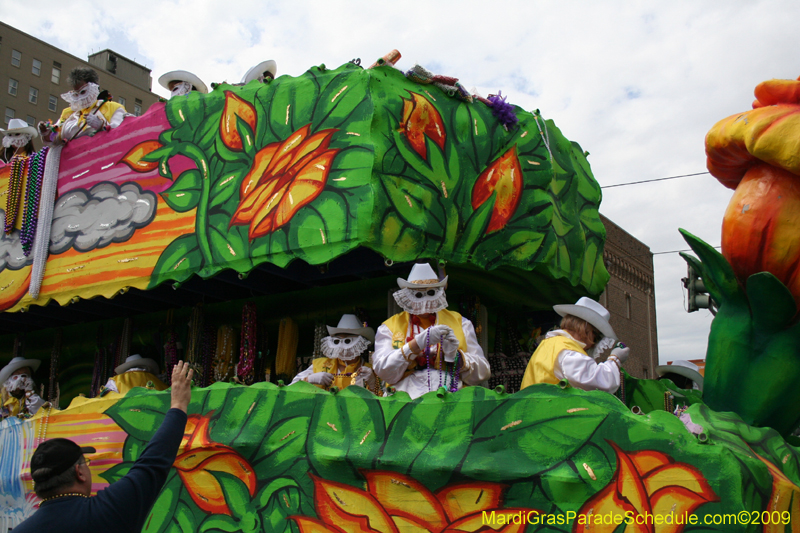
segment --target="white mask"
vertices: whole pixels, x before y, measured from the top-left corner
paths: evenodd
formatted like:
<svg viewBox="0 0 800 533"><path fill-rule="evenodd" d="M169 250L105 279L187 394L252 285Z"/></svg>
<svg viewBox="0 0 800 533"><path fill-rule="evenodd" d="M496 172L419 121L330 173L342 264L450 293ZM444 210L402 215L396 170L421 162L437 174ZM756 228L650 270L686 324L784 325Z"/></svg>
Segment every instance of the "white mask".
<svg viewBox="0 0 800 533"><path fill-rule="evenodd" d="M89 108L94 105L99 95L99 85L90 82L85 84L80 90L63 93L61 96L66 102L70 104L70 108L74 111L78 111Z"/></svg>
<svg viewBox="0 0 800 533"><path fill-rule="evenodd" d="M369 341L365 338L361 336L339 337L327 336L322 339L322 353L327 357L333 359L339 359L343 361L349 361L358 357L366 350L369 345Z"/></svg>
<svg viewBox="0 0 800 533"><path fill-rule="evenodd" d="M398 290L393 295L397 303L403 310L415 315L434 313L446 309L448 305L443 287L434 288L426 287L417 288L406 288Z"/></svg>
<svg viewBox="0 0 800 533"><path fill-rule="evenodd" d="M604 337L599 341L588 351L588 355L594 359L597 359L601 355L607 350L614 347L617 342L614 338Z"/></svg>
<svg viewBox="0 0 800 533"><path fill-rule="evenodd" d="M4 384L6 390L8 393L20 390L31 391L33 390L34 383L31 377L26 374L18 374L10 377Z"/></svg>
<svg viewBox="0 0 800 533"><path fill-rule="evenodd" d="M11 147L20 148L26 146L30 141L32 137L30 134L6 134L3 138L3 147L7 148Z"/></svg>
<svg viewBox="0 0 800 533"><path fill-rule="evenodd" d="M182 81L175 85L171 91L171 97L185 95L192 91L192 84L187 81Z"/></svg>

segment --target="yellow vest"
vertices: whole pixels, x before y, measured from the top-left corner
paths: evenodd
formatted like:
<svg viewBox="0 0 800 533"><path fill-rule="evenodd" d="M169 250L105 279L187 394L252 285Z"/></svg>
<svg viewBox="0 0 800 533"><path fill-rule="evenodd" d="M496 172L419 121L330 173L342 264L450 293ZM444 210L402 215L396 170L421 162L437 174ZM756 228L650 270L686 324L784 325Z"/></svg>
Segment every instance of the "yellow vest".
<svg viewBox="0 0 800 533"><path fill-rule="evenodd" d="M21 410L21 404L19 400L15 397L11 396L3 405L8 411L8 416L15 417L13 416L18 416Z"/></svg>
<svg viewBox="0 0 800 533"><path fill-rule="evenodd" d="M106 101L99 109L100 114L104 116L107 122L110 123L115 111L120 108L124 108L121 104L111 101ZM68 108L64 109L59 120L59 124L64 123L75 111L69 106ZM97 109L97 101L93 106L87 109L81 110L79 113L79 118L83 118Z"/></svg>
<svg viewBox="0 0 800 533"><path fill-rule="evenodd" d="M534 384L543 383L558 384L559 380L555 375L554 371L558 356L562 350L572 350L586 355L584 348L577 342L567 337L559 335L545 339L537 348L533 354L528 364L521 383L520 390Z"/></svg>
<svg viewBox="0 0 800 533"><path fill-rule="evenodd" d="M352 384L353 376L358 369L362 366L371 368L370 363L363 363L360 357L348 362L342 361L346 366L343 372L339 372L339 360L325 357L312 360L312 367L313 373L322 372L327 372L334 375L334 379L330 386L335 386L340 390L344 389ZM327 391L327 388L320 385L315 386Z"/></svg>
<svg viewBox="0 0 800 533"><path fill-rule="evenodd" d="M406 339L410 333L410 314L407 312L402 312L391 317L383 323L392 333L392 343L393 349L399 349L406 344ZM436 313L436 324L445 325L451 328L459 342L458 348L463 354L467 349L467 344L465 335L462 326L462 317L459 313L451 311L445 309ZM416 361L412 359L403 375L403 379L418 369ZM441 354L437 351L436 358L431 367L439 368ZM419 347L424 350L424 346Z"/></svg>
<svg viewBox="0 0 800 533"><path fill-rule="evenodd" d="M156 390L161 391L169 387L161 381L152 373L141 371L132 371L117 375L112 378L115 383L120 394L124 395L130 390L135 387L145 387L149 381L152 381Z"/></svg>

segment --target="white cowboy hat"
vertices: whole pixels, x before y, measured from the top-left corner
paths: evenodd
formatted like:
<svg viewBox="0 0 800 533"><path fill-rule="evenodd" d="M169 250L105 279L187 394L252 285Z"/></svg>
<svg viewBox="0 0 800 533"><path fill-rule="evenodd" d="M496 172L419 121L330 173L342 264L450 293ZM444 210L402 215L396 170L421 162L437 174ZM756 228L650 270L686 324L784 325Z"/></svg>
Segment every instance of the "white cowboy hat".
<svg viewBox="0 0 800 533"><path fill-rule="evenodd" d="M277 69L277 63L273 60L266 60L250 68L242 79L242 83L245 84L257 79L265 72L269 72L274 79L276 77Z"/></svg>
<svg viewBox="0 0 800 533"><path fill-rule="evenodd" d="M413 266L409 275L408 280L404 280L401 278L397 278L398 287L416 289L446 287L448 278L446 275L440 282L437 275L428 263L418 263Z"/></svg>
<svg viewBox="0 0 800 533"><path fill-rule="evenodd" d="M343 314L336 328L327 325L328 335L345 334L359 335L366 338L370 341L374 341L374 332L373 328L363 326L362 324L354 314Z"/></svg>
<svg viewBox="0 0 800 533"><path fill-rule="evenodd" d="M172 81L186 81L192 84L194 89L201 93L208 94L208 88L202 80L194 74L183 70L174 70L166 73L160 77L158 81L161 86L169 90L169 83Z"/></svg>
<svg viewBox="0 0 800 533"><path fill-rule="evenodd" d="M687 378L694 382L697 386L698 390L702 391L704 378L699 372L699 367L690 361L686 360L677 360L667 365L661 365L656 368L656 374L660 377L670 373L676 374Z"/></svg>
<svg viewBox="0 0 800 533"><path fill-rule="evenodd" d="M0 385L4 384L7 379L16 371L25 367L30 367L33 373L37 370L41 363L39 360L31 359L26 359L22 357L14 357L7 365L0 370Z"/></svg>
<svg viewBox="0 0 800 533"><path fill-rule="evenodd" d="M9 121L7 130L0 129L0 136L11 134L29 134L33 136L38 136L38 133L35 127L29 125L23 120L18 118L14 118Z"/></svg>
<svg viewBox="0 0 800 533"><path fill-rule="evenodd" d="M587 297L581 297L576 304L572 305L567 304L557 305L553 306L554 311L562 316L571 315L584 320L599 330L607 338L618 339L610 323L610 313L599 303Z"/></svg>
<svg viewBox="0 0 800 533"><path fill-rule="evenodd" d="M125 362L115 368L115 374L121 374L131 368L146 368L151 374L159 374L159 369L158 365L154 360L147 358L143 358L140 354L135 354L127 357Z"/></svg>

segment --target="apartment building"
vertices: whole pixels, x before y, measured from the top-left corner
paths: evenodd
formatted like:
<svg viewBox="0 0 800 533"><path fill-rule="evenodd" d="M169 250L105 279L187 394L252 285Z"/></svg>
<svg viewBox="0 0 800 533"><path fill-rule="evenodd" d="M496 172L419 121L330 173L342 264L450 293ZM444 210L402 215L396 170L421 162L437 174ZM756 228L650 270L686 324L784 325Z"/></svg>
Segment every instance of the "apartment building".
<svg viewBox="0 0 800 533"><path fill-rule="evenodd" d="M43 41L0 22L0 112L4 113L0 127L5 128L12 118L21 118L31 125L48 120L56 121L67 104L59 96L71 89L67 82L68 73L75 67L90 67L97 71L101 88L109 91L115 101L123 104L128 112L138 116L145 112L159 97L151 92L152 82L151 70L108 49L93 54L85 61Z"/></svg>

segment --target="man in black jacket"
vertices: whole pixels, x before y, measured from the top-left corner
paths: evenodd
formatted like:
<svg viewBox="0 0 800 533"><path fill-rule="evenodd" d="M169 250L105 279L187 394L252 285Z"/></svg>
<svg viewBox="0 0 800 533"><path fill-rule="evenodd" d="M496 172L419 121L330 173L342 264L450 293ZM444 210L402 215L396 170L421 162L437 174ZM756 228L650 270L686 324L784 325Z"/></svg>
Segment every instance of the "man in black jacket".
<svg viewBox="0 0 800 533"><path fill-rule="evenodd" d="M185 429L188 405L191 399L191 380L193 373L183 361L174 366L172 377L171 406L158 430L142 454L124 477L91 497L92 476L83 453L94 453L94 448L82 448L68 439L51 439L39 445L31 460L31 473L36 494L42 499L39 510L32 516L14 529L14 533L42 532L57 533L123 531L139 532L163 485L177 454Z"/></svg>

